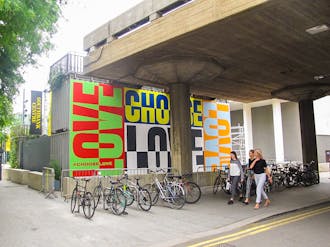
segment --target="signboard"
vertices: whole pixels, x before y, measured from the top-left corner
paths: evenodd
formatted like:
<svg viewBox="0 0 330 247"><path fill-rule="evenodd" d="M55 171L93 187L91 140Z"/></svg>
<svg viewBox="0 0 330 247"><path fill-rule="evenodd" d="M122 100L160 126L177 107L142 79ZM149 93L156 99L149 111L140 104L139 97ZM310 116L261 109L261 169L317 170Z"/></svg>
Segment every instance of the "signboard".
<svg viewBox="0 0 330 247"><path fill-rule="evenodd" d="M111 85L77 80L71 80L70 91L70 142L69 146L70 156L70 169L75 170L72 175L75 176L89 176L95 174L95 170L102 169L112 169L112 172L102 171L102 175L119 173L120 169L124 168L125 164L124 141L124 123L123 90L119 87L115 87Z"/></svg>
<svg viewBox="0 0 330 247"><path fill-rule="evenodd" d="M71 79L70 84L70 123L69 166L72 171L72 176L91 176L100 171L102 175L115 175L122 172L123 167L134 173L138 169L171 168L170 135L170 97L166 93L140 89L127 88L94 82ZM190 110L192 145L192 169L197 172L199 168L208 167L223 168L229 165L231 148L230 117L229 104L213 101L205 101L201 99L190 98Z"/></svg>
<svg viewBox="0 0 330 247"><path fill-rule="evenodd" d="M30 134L33 135L41 135L42 131L42 92L40 91L31 91L31 115L30 130Z"/></svg>
<svg viewBox="0 0 330 247"><path fill-rule="evenodd" d="M170 98L168 94L160 92L149 91L149 90L125 88L124 94L125 96L125 137L126 143L125 147L127 162L127 169L151 168L149 169L161 168L165 169L171 166L170 151Z"/></svg>
<svg viewBox="0 0 330 247"><path fill-rule="evenodd" d="M204 143L204 165L207 167L212 167L212 169L222 169L229 166L230 162L230 154L232 146L231 143L231 130L230 115L229 104L216 102L217 101L203 101L203 121Z"/></svg>
<svg viewBox="0 0 330 247"><path fill-rule="evenodd" d="M10 152L11 150L11 144L10 137L11 139L10 135L11 134L9 134L6 141L5 146L5 150L6 152Z"/></svg>

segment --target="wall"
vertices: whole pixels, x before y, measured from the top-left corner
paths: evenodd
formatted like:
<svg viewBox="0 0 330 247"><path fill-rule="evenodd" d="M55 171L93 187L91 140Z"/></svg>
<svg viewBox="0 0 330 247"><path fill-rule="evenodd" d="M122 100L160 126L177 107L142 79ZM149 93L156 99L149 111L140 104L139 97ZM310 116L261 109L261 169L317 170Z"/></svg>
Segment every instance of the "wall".
<svg viewBox="0 0 330 247"><path fill-rule="evenodd" d="M71 78L69 92L70 100L69 109L65 108L61 111L70 110L68 133L69 157L68 161L70 169L74 170L72 176L87 176L95 174L95 169L103 169L103 175L107 175L106 170L111 170L110 174L114 176L114 170L121 172L124 167L131 169L148 168L152 169L159 168L166 168L171 166L170 147L170 96L165 93L147 90L127 88L116 85L76 79ZM198 167L205 165L215 166L228 165L229 155L231 150L230 121L230 112L228 104L215 101L206 101L190 98L190 104L192 136L192 168L196 171ZM59 104L53 104L53 108L59 107ZM66 150L59 150L58 153L66 152ZM62 99L54 97L53 101ZM64 147L66 141L62 143ZM57 153L52 150L52 154ZM207 139L203 138L207 135Z"/></svg>
<svg viewBox="0 0 330 247"><path fill-rule="evenodd" d="M61 86L52 91L51 113L51 132L54 133L59 130L62 129L69 129L69 111L70 101L69 92L70 85L69 80L64 80L61 85Z"/></svg>
<svg viewBox="0 0 330 247"><path fill-rule="evenodd" d="M266 106L252 108L252 121L253 139L253 143L255 148L260 148L263 152L265 159L275 159L275 147L273 118L272 105L268 105Z"/></svg>
<svg viewBox="0 0 330 247"><path fill-rule="evenodd" d="M43 167L48 165L50 160L50 138L47 136L41 136L41 137L24 141L22 147L23 147L22 154L22 168L25 169L35 171L41 171Z"/></svg>
<svg viewBox="0 0 330 247"><path fill-rule="evenodd" d="M318 158L318 162L320 163L324 163L326 162L325 157L325 152L326 150L330 150L330 135L317 135L317 144Z"/></svg>
<svg viewBox="0 0 330 247"><path fill-rule="evenodd" d="M284 103L281 103L282 119L283 132L284 152L284 159L287 160L298 161L302 161L302 148L300 128L299 111L298 104L294 102L288 102Z"/></svg>
<svg viewBox="0 0 330 247"><path fill-rule="evenodd" d="M59 162L58 163L62 169L69 169L69 132L62 132L64 133L54 134L50 137L50 160L54 160Z"/></svg>
<svg viewBox="0 0 330 247"><path fill-rule="evenodd" d="M4 175L3 178L5 180L11 181L18 184L27 185L31 188L40 191L44 189L44 190L44 192L49 192L50 188L51 190L52 188L47 186L44 188L43 187L42 183L43 179L42 180L43 173L41 172L31 171L22 169L4 168L3 167L2 171ZM53 180L50 180L50 185Z"/></svg>

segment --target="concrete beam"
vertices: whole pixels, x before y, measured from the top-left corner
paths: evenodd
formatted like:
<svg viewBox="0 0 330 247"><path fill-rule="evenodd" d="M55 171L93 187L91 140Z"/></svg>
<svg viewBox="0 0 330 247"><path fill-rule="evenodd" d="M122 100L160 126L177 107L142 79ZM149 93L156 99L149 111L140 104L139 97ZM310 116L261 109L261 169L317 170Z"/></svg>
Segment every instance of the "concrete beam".
<svg viewBox="0 0 330 247"><path fill-rule="evenodd" d="M191 3L183 8L177 10L164 17L154 20L152 24L144 27L118 40L113 41L110 45L104 47L101 58L99 51L90 52L84 61L85 71L87 73L101 68L104 66L163 42L179 36L230 16L268 1L268 0L211 0L198 0ZM88 51L90 47L94 46L96 41L106 40L108 36L112 36L116 33L143 19L173 3L178 2L177 0L166 0L162 1L156 0L147 0L107 23L108 30L102 27L84 37L84 50ZM100 31L104 29L103 33Z"/></svg>
<svg viewBox="0 0 330 247"><path fill-rule="evenodd" d="M160 16L159 12L165 8L179 2L182 2L182 0L145 0L117 17L106 23L101 26L84 37L84 50L88 50L92 47L114 35L142 20L149 17L150 22L151 21L156 19Z"/></svg>

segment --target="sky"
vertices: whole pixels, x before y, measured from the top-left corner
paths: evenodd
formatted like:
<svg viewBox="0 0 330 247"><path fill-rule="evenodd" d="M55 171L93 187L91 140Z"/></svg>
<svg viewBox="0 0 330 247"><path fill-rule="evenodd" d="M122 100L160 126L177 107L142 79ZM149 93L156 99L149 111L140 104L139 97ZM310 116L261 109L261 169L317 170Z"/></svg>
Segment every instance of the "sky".
<svg viewBox="0 0 330 247"><path fill-rule="evenodd" d="M62 17L58 23L58 33L53 37L52 41L55 46L54 50L39 58L37 68L30 66L24 67L24 78L26 82L20 89L20 94L16 97L14 105L14 113L22 113L23 92L25 88L25 99L30 100L30 90L42 91L47 88L47 85L50 66L69 52L83 52L83 37L105 23L141 2L143 0L67 0L67 5L63 6L62 11ZM330 95L314 102L316 133L319 135L330 135ZM30 101L27 104L29 107Z"/></svg>
<svg viewBox="0 0 330 247"><path fill-rule="evenodd" d="M27 105L29 110L30 102L30 90L42 91L47 88L48 77L49 73L49 67L69 52L83 52L83 37L105 23L141 2L143 0L67 0L67 4L62 7L62 18L57 22L58 32L52 37L52 42L55 46L53 50L42 56L38 60L38 67L29 66L23 67L24 74L23 76L26 82L25 84L20 87L20 94L14 99L14 113L21 113L23 109L23 93L25 88L25 97L28 101Z"/></svg>

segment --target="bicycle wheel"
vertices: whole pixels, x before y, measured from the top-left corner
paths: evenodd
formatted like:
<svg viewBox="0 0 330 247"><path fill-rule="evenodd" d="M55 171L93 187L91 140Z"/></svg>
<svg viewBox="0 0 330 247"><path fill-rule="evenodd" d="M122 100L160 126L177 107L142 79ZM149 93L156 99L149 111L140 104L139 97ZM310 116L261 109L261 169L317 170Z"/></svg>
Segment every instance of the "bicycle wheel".
<svg viewBox="0 0 330 247"><path fill-rule="evenodd" d="M126 198L122 190L118 188L117 188L110 194L111 198L111 209L114 214L119 215L123 214L126 208L126 202L127 204Z"/></svg>
<svg viewBox="0 0 330 247"><path fill-rule="evenodd" d="M123 187L123 191L125 198L126 196L126 206L128 206L132 205L135 199L134 198L134 194L132 190L128 187L124 188Z"/></svg>
<svg viewBox="0 0 330 247"><path fill-rule="evenodd" d="M158 187L154 184L148 184L143 187L147 190L148 190L149 193L151 197L152 206L153 206L158 202L159 196L159 192L160 194Z"/></svg>
<svg viewBox="0 0 330 247"><path fill-rule="evenodd" d="M151 209L152 203L150 193L145 189L140 189L138 192L138 204L140 208L144 211L149 211Z"/></svg>
<svg viewBox="0 0 330 247"><path fill-rule="evenodd" d="M221 180L220 176L217 176L217 177L214 183L213 190L213 192L215 195L218 191L220 186Z"/></svg>
<svg viewBox="0 0 330 247"><path fill-rule="evenodd" d="M284 184L283 180L279 179L275 179L277 180L273 181L273 186L275 190L280 192L284 190L286 188Z"/></svg>
<svg viewBox="0 0 330 247"><path fill-rule="evenodd" d="M95 201L93 196L92 193L88 192L85 193L83 200L83 211L86 218L91 219L93 217L95 210L96 206L95 205Z"/></svg>
<svg viewBox="0 0 330 247"><path fill-rule="evenodd" d="M74 212L77 202L77 188L75 188L72 193L71 200L71 213L75 213Z"/></svg>
<svg viewBox="0 0 330 247"><path fill-rule="evenodd" d="M295 184L295 179L289 175L287 175L284 180L284 184L286 188L293 188L291 187L295 186L296 182Z"/></svg>
<svg viewBox="0 0 330 247"><path fill-rule="evenodd" d="M198 202L201 197L201 190L197 183L191 182L185 182L183 186L185 194L185 197L186 203L192 204Z"/></svg>
<svg viewBox="0 0 330 247"><path fill-rule="evenodd" d="M176 184L172 184L166 187L168 191L168 199L166 200L169 204L171 208L176 209L180 209L184 206L185 202L185 198L184 189L179 185Z"/></svg>
<svg viewBox="0 0 330 247"><path fill-rule="evenodd" d="M100 201L100 199L102 195L102 190L100 186L99 186L95 187L95 188L93 192L93 194L95 201L95 207L96 209Z"/></svg>

